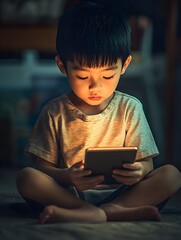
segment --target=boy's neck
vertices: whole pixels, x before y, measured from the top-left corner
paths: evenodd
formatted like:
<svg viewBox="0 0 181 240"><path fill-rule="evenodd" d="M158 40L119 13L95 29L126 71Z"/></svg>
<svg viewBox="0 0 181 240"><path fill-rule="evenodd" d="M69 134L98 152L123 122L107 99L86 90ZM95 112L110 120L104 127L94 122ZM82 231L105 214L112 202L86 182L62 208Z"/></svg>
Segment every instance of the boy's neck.
<svg viewBox="0 0 181 240"><path fill-rule="evenodd" d="M90 105L85 102L81 99L76 96L72 90L68 95L68 96L72 102L80 111L86 115L95 115L100 113L104 111L109 104L110 102L113 98L114 97L114 93L100 104L95 106Z"/></svg>

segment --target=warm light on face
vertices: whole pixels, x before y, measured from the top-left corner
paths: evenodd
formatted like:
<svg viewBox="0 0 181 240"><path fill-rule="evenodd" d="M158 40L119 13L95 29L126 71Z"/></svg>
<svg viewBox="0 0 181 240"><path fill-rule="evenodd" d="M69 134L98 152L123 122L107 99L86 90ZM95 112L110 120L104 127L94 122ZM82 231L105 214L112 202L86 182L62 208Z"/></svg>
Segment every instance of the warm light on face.
<svg viewBox="0 0 181 240"><path fill-rule="evenodd" d="M122 63L120 59L119 59L116 64L111 65L107 65L103 67L90 67L92 68L81 66L77 63L68 62L66 70L67 70L67 74L69 81L71 87L76 96L82 100L86 103L90 105L97 105L102 103L103 102L112 95L116 88L121 74L122 68Z"/></svg>

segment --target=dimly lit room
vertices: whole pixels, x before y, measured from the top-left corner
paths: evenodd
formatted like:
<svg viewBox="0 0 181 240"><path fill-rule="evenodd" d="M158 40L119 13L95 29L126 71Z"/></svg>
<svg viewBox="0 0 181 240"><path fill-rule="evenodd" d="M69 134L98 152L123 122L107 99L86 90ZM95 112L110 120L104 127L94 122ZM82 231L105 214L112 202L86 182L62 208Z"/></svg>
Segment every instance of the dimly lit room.
<svg viewBox="0 0 181 240"><path fill-rule="evenodd" d="M159 238L168 239L181 239L181 189L175 192L171 198L167 199L167 203L161 212L161 221L113 221L101 223L65 222L50 224L39 224L38 219L28 204L19 193L16 184L16 176L21 169L34 165L25 153L25 147L43 106L51 100L69 92L71 88L65 75L58 68L55 58L57 54L56 43L57 26L59 17L67 10L78 4L81 0L38 0L0 0L0 7L0 236L0 240L23 239L52 239L75 240L80 239L85 240L94 239L123 239L132 240L151 239L155 240ZM175 166L181 172L181 143L180 139L181 131L181 47L181 0L112 0L111 5L117 4L127 16L131 27L131 52L132 60L126 71L120 78L116 90L134 96L142 103L143 109L160 154L154 158L153 163L155 170L167 164ZM106 3L110 4L110 0L97 0ZM155 195L159 193L153 189Z"/></svg>

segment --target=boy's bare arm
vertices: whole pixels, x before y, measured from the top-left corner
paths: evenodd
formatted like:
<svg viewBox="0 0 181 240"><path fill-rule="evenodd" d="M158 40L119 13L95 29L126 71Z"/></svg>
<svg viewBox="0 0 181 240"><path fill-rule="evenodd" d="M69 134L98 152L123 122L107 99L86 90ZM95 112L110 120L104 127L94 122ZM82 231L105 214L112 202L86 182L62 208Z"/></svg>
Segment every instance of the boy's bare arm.
<svg viewBox="0 0 181 240"><path fill-rule="evenodd" d="M103 176L87 177L91 174L91 170L83 170L83 165L82 161L76 163L69 168L64 168L62 169L58 168L54 165L40 158L37 158L36 163L37 161L37 169L38 169L43 172L50 176L63 187L75 186L80 191L89 189L94 187L102 182L103 182L104 178ZM83 177L87 176L86 179Z"/></svg>
<svg viewBox="0 0 181 240"><path fill-rule="evenodd" d="M153 166L153 161L152 157L148 157L146 158L141 160L140 163L142 164L144 172L144 176L142 177L144 177L155 168Z"/></svg>
<svg viewBox="0 0 181 240"><path fill-rule="evenodd" d="M53 164L44 160L45 159L37 158L36 162L37 164L37 169L43 172L52 177L56 181L62 185L66 187L72 185L70 174L69 168L64 168L62 169L58 168Z"/></svg>

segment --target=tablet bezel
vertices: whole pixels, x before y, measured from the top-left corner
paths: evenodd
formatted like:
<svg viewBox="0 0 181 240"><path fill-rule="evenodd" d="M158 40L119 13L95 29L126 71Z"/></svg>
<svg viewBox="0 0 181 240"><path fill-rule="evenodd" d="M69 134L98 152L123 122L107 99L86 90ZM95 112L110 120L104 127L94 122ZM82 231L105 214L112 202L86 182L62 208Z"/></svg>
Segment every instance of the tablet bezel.
<svg viewBox="0 0 181 240"><path fill-rule="evenodd" d="M105 179L104 183L109 184L114 184L116 179L112 178L112 170L115 169L119 169L123 168L122 165L124 163L133 163L135 160L137 151L137 147L118 147L114 148L110 147L112 148L90 148L86 149L85 156L84 169L90 169L92 172L91 176L102 175L104 175Z"/></svg>

